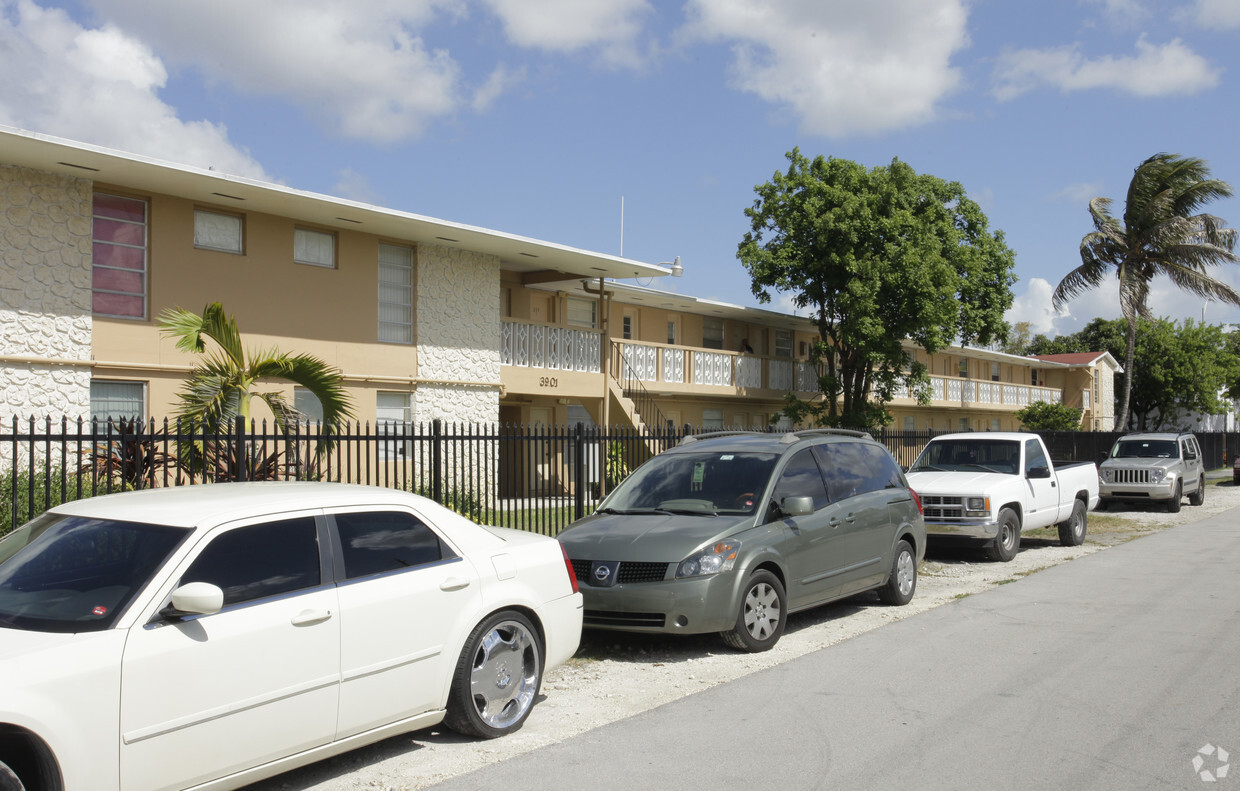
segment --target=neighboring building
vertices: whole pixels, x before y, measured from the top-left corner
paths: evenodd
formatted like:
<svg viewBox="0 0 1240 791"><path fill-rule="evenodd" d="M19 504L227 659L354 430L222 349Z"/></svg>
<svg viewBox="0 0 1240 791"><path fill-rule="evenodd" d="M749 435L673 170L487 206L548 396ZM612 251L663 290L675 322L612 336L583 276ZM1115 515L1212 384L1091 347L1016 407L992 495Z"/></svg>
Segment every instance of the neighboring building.
<svg viewBox="0 0 1240 791"><path fill-rule="evenodd" d="M808 357L817 333L811 320L616 282L672 274L666 267L224 175L0 126L0 417L169 416L182 380L196 360L159 333L158 316L174 305L196 311L218 301L236 318L249 347L313 354L342 369L360 420L494 422L559 425L581 422L642 425L749 426L769 424L789 390L806 399L817 395L816 372ZM931 369L933 401L923 407L905 393L891 405L896 429L1018 429L1013 411L1038 400L1084 406L1086 428L1110 429L1114 360L1105 354L1090 360L1034 359L971 348L953 348L930 357L910 346L909 352ZM288 388L296 406L313 415L314 398Z"/></svg>
<svg viewBox="0 0 1240 791"><path fill-rule="evenodd" d="M1040 382L1060 389L1064 394L1064 405L1082 410L1082 429L1089 431L1115 431L1115 374L1122 373L1122 367L1109 352L1082 352L1061 354L1036 355L1031 358L1048 364L1035 370Z"/></svg>

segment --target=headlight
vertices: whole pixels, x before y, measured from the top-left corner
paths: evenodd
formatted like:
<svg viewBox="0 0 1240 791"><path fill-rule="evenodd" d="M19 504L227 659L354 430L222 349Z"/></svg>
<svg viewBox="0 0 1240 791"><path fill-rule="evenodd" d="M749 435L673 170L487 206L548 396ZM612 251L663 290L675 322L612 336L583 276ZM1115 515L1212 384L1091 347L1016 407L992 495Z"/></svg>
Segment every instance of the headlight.
<svg viewBox="0 0 1240 791"><path fill-rule="evenodd" d="M988 498L982 497L968 497L966 500L966 509L970 511L989 511L989 503Z"/></svg>
<svg viewBox="0 0 1240 791"><path fill-rule="evenodd" d="M1151 470L1151 480L1155 483L1160 483L1165 480L1168 476L1167 470L1160 468L1155 468Z"/></svg>
<svg viewBox="0 0 1240 791"><path fill-rule="evenodd" d="M1104 469L1100 471L1100 476L1103 482L1109 483L1113 482L1114 474L1113 470L1109 469Z"/></svg>
<svg viewBox="0 0 1240 791"><path fill-rule="evenodd" d="M678 566L676 573L676 578L683 578L709 575L731 570L739 553L740 541L722 541L682 561Z"/></svg>

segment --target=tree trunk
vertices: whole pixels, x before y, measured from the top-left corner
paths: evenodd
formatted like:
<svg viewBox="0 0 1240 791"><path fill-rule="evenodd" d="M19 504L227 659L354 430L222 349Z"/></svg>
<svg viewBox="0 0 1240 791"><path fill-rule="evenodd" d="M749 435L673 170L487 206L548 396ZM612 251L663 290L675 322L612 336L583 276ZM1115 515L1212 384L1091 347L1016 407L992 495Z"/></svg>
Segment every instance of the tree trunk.
<svg viewBox="0 0 1240 791"><path fill-rule="evenodd" d="M1137 316L1128 317L1128 328L1126 338L1123 389L1115 427L1116 431L1126 431L1128 422L1130 399L1133 377L1133 365L1135 350L1135 343L1137 327Z"/></svg>

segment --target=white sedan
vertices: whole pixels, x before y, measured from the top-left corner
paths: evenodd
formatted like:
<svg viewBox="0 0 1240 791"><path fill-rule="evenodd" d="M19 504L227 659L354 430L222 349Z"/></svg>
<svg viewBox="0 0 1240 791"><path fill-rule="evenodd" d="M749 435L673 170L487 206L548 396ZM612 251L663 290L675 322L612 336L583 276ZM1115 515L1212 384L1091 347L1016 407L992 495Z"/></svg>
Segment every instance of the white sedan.
<svg viewBox="0 0 1240 791"><path fill-rule="evenodd" d="M389 736L442 723L459 732L488 739L519 729L529 714L545 671L569 659L579 645L583 602L564 552L555 540L525 532L479 526L425 498L386 489L336 484L286 482L221 484L167 488L92 498L59 506L0 540L0 791L231 789Z"/></svg>

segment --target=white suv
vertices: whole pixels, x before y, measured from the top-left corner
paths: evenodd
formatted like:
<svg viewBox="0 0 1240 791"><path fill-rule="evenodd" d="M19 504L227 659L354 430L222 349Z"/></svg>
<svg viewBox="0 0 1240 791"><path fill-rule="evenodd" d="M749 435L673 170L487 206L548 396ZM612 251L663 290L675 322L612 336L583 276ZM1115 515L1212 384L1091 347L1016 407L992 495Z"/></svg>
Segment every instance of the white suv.
<svg viewBox="0 0 1240 791"><path fill-rule="evenodd" d="M1179 512L1183 495L1188 495L1190 505L1202 505L1205 495L1205 477L1201 451L1196 437L1188 433L1139 433L1122 436L1115 443L1108 457L1099 467L1100 487L1099 510L1105 509L1110 503L1119 501L1138 503L1162 502L1169 512Z"/></svg>

